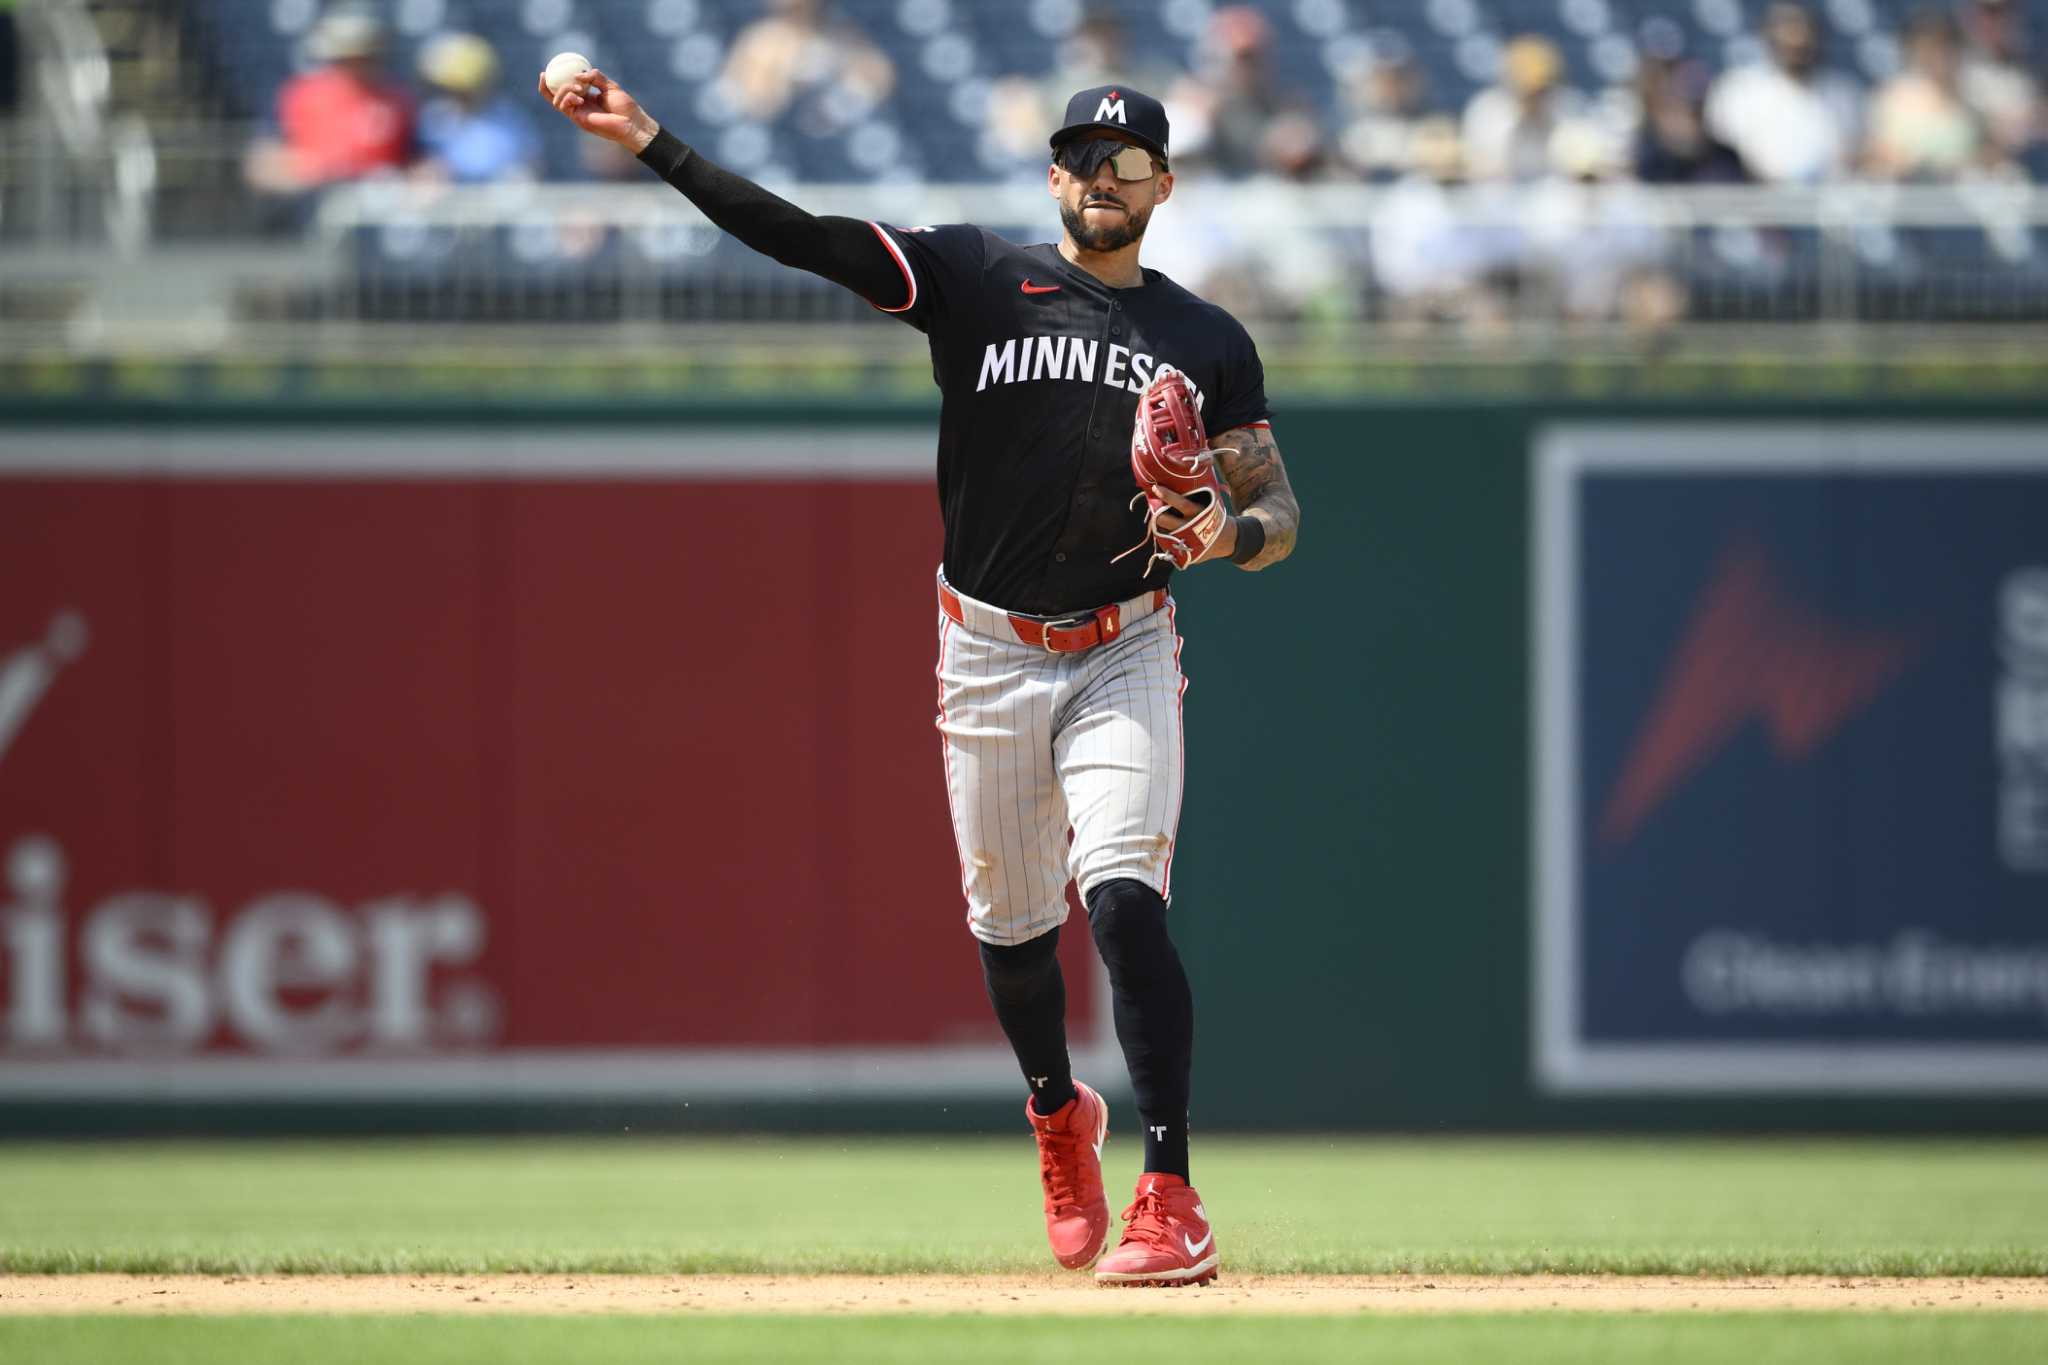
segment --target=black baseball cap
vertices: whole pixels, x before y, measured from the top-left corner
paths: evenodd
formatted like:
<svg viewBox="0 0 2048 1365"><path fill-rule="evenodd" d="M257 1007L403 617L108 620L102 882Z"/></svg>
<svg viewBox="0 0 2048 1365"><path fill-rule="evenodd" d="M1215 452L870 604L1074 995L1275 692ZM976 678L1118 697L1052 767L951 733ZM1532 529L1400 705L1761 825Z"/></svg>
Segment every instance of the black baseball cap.
<svg viewBox="0 0 2048 1365"><path fill-rule="evenodd" d="M1057 151L1064 143L1095 130L1122 132L1164 162L1168 160L1169 124L1162 104L1157 99L1126 86L1105 85L1082 90L1069 98L1062 127L1049 139L1052 150Z"/></svg>

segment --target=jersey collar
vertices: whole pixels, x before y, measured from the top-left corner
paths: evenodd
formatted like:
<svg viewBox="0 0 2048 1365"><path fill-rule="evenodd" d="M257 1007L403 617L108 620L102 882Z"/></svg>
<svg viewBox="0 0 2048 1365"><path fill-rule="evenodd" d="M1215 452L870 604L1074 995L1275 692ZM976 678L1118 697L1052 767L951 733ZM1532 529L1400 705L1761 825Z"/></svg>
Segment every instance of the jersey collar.
<svg viewBox="0 0 2048 1365"><path fill-rule="evenodd" d="M1128 297L1139 294L1154 282L1158 272L1141 265L1141 282L1137 285L1122 287L1111 286L1068 260L1059 249L1058 243L1040 243L1041 247L1052 266L1063 273L1068 279L1113 297Z"/></svg>

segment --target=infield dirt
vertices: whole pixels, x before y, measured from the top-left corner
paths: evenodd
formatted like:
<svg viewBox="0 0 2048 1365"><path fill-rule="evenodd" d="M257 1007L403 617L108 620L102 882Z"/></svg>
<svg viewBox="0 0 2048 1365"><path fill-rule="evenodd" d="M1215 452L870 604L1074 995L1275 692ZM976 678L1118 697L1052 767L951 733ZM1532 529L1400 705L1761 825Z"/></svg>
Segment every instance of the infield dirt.
<svg viewBox="0 0 2048 1365"><path fill-rule="evenodd" d="M0 1314L97 1313L173 1314L660 1313L982 1314L1166 1313L1285 1314L1550 1312L1906 1311L2003 1310L2048 1311L2048 1279L1787 1277L1739 1279L1575 1276L1243 1277L1208 1286L1170 1291L1113 1289L1065 1276L286 1276L240 1277L78 1275L0 1277Z"/></svg>

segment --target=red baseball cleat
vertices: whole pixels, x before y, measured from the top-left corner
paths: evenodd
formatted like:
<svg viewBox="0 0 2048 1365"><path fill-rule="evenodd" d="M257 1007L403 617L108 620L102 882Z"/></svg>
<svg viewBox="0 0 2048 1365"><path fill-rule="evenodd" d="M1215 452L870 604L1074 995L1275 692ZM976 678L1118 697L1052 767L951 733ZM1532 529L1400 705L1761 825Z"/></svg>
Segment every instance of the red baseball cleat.
<svg viewBox="0 0 2048 1365"><path fill-rule="evenodd" d="M1076 1080L1076 1097L1049 1117L1039 1115L1027 1100L1026 1112L1038 1144L1048 1240L1059 1263L1069 1269L1085 1268L1100 1255L1107 1240L1109 1213L1101 1176L1100 1157L1108 1126L1108 1109L1100 1094Z"/></svg>
<svg viewBox="0 0 2048 1365"><path fill-rule="evenodd" d="M1148 1173L1141 1175L1133 1203L1121 1214L1127 1225L1118 1247L1100 1262L1094 1273L1098 1283L1113 1285L1173 1287L1205 1283L1218 1277L1219 1259L1213 1232L1197 1192L1177 1175Z"/></svg>

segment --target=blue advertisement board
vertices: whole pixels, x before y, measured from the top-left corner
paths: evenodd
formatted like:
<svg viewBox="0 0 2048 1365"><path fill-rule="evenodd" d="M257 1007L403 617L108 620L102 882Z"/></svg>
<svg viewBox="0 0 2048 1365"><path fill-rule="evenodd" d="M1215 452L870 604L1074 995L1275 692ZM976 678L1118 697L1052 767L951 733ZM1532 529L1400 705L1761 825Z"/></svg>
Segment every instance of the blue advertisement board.
<svg viewBox="0 0 2048 1365"><path fill-rule="evenodd" d="M2048 1093L2048 427L1728 424L1554 427L1539 440L1533 484L1535 1059L1538 1081L1552 1092Z"/></svg>

